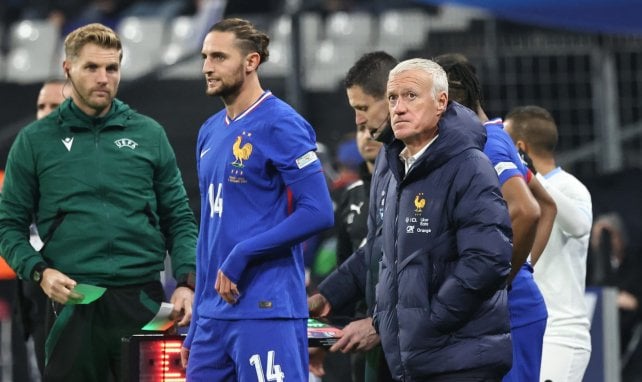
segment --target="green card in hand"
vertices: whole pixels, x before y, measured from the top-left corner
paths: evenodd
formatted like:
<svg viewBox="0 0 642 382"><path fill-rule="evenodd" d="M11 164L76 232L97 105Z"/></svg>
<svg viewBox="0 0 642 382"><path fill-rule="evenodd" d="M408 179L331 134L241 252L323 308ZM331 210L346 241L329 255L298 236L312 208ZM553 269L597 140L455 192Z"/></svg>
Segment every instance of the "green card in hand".
<svg viewBox="0 0 642 382"><path fill-rule="evenodd" d="M91 285L87 284L77 284L75 288L71 291L70 298L67 304L88 304L98 299L103 295L106 290L106 288Z"/></svg>

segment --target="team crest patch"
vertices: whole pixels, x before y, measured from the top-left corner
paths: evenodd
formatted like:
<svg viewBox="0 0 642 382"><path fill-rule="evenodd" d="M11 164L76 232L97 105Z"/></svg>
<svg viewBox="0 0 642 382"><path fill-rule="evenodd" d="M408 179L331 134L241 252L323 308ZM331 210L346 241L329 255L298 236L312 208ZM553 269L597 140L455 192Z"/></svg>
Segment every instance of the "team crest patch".
<svg viewBox="0 0 642 382"><path fill-rule="evenodd" d="M415 197L413 203L415 208L411 216L406 216L405 220L406 226L406 233L409 234L421 233L422 234L430 234L432 231L430 225L430 221L428 217L422 216L428 202L424 196L424 192L419 192Z"/></svg>
<svg viewBox="0 0 642 382"><path fill-rule="evenodd" d="M242 135L237 136L232 148L232 152L235 159L231 164L236 167L240 168L244 167L243 161L248 160L251 156L253 149L253 145L248 142L242 144L243 136L252 136L243 131Z"/></svg>
<svg viewBox="0 0 642 382"><path fill-rule="evenodd" d="M414 200L414 204L416 208L415 211L416 215L421 215L422 211L426 204L426 200L427 199L423 198L423 193L418 193L420 194L417 194Z"/></svg>
<svg viewBox="0 0 642 382"><path fill-rule="evenodd" d="M296 159L296 163L298 168L301 169L307 166L317 160L317 156L315 152L313 151L309 151L300 157Z"/></svg>
<svg viewBox="0 0 642 382"><path fill-rule="evenodd" d="M128 138L122 138L115 141L114 142L118 148L119 148L127 147L133 150L134 149L138 146L138 143Z"/></svg>

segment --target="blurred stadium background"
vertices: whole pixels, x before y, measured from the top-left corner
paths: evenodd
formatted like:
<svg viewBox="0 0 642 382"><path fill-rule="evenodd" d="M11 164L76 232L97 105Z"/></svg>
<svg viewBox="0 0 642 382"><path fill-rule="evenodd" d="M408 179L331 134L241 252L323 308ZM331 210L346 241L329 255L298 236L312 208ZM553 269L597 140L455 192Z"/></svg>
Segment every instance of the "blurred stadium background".
<svg viewBox="0 0 642 382"><path fill-rule="evenodd" d="M62 37L74 27L89 21L100 21L116 28L125 43L120 98L163 123L175 148L192 201L198 203L193 149L199 125L222 106L219 100L205 97L201 71L200 44L206 29L220 17L236 15L247 18L271 34L270 59L261 69L263 85L290 103L310 121L333 158L335 148L353 129L353 117L340 82L346 71L362 53L382 48L400 59L418 56L429 57L448 52L462 52L476 65L484 88L485 106L490 116L503 116L515 105L538 104L552 111L560 128L560 164L591 186L597 213L614 208L621 210L634 233L642 231L642 210L634 197L641 184L640 169L642 162L642 57L642 4L639 0L585 1L521 0L413 0L268 0L176 0L152 1L118 0L4 0L0 6L0 104L0 167L4 166L9 145L21 127L33 120L35 100L42 81L62 76Z"/></svg>
<svg viewBox="0 0 642 382"><path fill-rule="evenodd" d="M263 85L298 109L315 127L319 141L328 148L328 157L333 160L339 143L354 130L353 119L341 82L348 68L365 52L382 49L401 59L419 56L429 58L445 52L463 52L477 68L483 87L488 116L504 116L514 105L537 104L551 110L560 128L559 157L561 165L584 181L592 191L596 215L609 210L621 211L636 245L641 246L642 206L635 195L642 187L642 78L642 0L580 1L520 0L212 0L3 0L0 8L0 168L4 167L7 151L18 130L34 119L36 95L43 80L62 77L62 39L67 32L85 23L97 20L113 27L124 41L124 54L120 98L142 112L164 124L177 155L194 208L197 213L198 194L193 152L198 128L207 117L222 107L220 100L204 96L200 52L202 38L211 24L225 15L246 17L271 35L270 60L261 67Z"/></svg>

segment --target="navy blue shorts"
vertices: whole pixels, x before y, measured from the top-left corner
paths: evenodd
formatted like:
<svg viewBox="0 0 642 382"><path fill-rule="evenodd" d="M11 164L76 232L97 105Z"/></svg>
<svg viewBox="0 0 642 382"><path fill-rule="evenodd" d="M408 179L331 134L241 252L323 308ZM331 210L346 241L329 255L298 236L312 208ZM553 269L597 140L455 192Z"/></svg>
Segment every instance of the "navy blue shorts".
<svg viewBox="0 0 642 382"><path fill-rule="evenodd" d="M502 381L504 382L539 381L542 356L543 338L547 320L543 319L527 325L517 328L511 328L511 336L513 344L513 362L511 370L504 377Z"/></svg>

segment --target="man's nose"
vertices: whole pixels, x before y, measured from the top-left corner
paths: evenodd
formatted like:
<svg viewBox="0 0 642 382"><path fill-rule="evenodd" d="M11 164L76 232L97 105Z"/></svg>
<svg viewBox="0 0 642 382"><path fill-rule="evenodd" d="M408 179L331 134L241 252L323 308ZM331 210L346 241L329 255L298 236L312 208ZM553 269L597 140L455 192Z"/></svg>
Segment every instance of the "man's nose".
<svg viewBox="0 0 642 382"><path fill-rule="evenodd" d="M99 82L104 83L108 82L107 78L108 78L106 69L100 69L96 72L98 72L97 77L98 75L97 79Z"/></svg>
<svg viewBox="0 0 642 382"><path fill-rule="evenodd" d="M396 114L400 114L406 111L406 107L400 96L400 98L399 98L397 99L392 108L392 112Z"/></svg>

